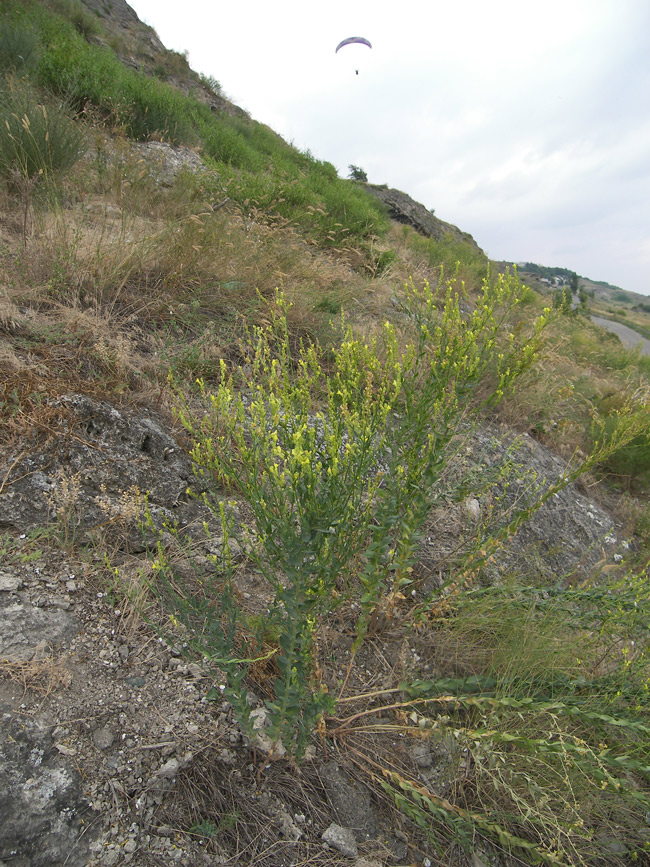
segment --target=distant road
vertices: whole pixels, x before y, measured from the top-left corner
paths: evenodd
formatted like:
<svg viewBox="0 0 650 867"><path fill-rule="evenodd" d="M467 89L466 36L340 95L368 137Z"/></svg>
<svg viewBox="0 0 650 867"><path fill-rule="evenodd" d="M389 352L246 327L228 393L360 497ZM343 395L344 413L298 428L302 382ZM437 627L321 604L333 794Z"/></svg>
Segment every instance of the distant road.
<svg viewBox="0 0 650 867"><path fill-rule="evenodd" d="M646 355L650 355L650 341L642 336L637 332L623 324L599 317L595 316L591 316L591 320L596 324L610 331L618 336L626 347L635 347L640 344L642 354Z"/></svg>

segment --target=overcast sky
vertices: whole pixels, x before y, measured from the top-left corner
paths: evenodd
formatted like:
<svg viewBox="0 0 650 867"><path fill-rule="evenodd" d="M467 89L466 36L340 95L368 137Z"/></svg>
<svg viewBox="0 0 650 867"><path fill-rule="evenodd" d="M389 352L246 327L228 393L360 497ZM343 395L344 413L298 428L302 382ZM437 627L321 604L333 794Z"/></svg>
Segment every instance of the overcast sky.
<svg viewBox="0 0 650 867"><path fill-rule="evenodd" d="M491 258L566 267L584 276L650 295L650 0L401 0L327 0L318 4L302 0L225 0L128 0L142 20L154 27L166 47L188 52L191 68L216 78L229 98L301 149L330 162L346 177L350 163L364 168L370 181L399 188L472 236ZM334 50L341 39L363 35L373 47L357 45Z"/></svg>

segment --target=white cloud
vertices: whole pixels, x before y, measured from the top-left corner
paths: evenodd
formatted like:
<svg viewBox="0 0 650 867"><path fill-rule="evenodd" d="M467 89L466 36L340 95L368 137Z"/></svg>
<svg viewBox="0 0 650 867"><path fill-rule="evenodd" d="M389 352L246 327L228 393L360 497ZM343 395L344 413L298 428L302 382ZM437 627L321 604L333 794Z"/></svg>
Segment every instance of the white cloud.
<svg viewBox="0 0 650 867"><path fill-rule="evenodd" d="M295 144L334 164L344 176L350 163L364 166L371 180L400 188L470 234L493 257L563 266L649 295L650 181L650 3L643 0L548 0L543 5L511 0L459 0L444 5L426 0L345 0L332 0L324 7L293 0L272 4L260 0L216 6L206 0L185 0L181 11L173 0L131 0L136 12L156 28L165 44L177 50L189 49L192 67L216 77L234 100ZM334 55L336 43L353 34L367 37L374 47L350 46Z"/></svg>

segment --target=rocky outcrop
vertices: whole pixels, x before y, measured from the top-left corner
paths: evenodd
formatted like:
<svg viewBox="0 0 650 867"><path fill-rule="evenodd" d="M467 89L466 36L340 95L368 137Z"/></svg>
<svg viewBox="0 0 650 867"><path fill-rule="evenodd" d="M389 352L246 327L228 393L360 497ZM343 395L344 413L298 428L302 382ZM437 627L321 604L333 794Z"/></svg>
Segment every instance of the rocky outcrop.
<svg viewBox="0 0 650 867"><path fill-rule="evenodd" d="M385 204L388 210L390 217L398 222L409 225L424 236L439 240L451 237L453 240L469 244L480 256L486 256L472 236L452 224L447 223L437 218L423 205L401 191L384 186L365 183L364 188Z"/></svg>
<svg viewBox="0 0 650 867"><path fill-rule="evenodd" d="M124 37L120 43L114 43L115 49L124 63L132 68L140 69L140 60L151 61L167 51L153 28L143 23L139 18L136 12L123 0L84 0L84 5L90 8L106 28ZM138 59L129 50L133 36L137 36L138 50ZM95 36L96 41L103 42L102 36Z"/></svg>
<svg viewBox="0 0 650 867"><path fill-rule="evenodd" d="M151 141L151 142L134 143L133 150L140 155L147 165L152 175L162 187L171 187L183 169L193 173L204 171L206 167L197 152L186 146L180 145L174 145L164 142Z"/></svg>
<svg viewBox="0 0 650 867"><path fill-rule="evenodd" d="M62 396L56 403L62 417L62 431L42 449L16 455L8 454L5 464L5 484L0 499L0 527L22 531L50 524L79 541L93 537L93 530L104 533L124 535L131 550L142 550L143 496L147 497L148 510L159 528L168 521L183 526L209 518L209 512L189 496L187 490L194 480L191 462L160 419L148 413L126 412L107 403L82 395Z"/></svg>
<svg viewBox="0 0 650 867"><path fill-rule="evenodd" d="M540 507L541 498L564 474L567 464L528 434L519 437L495 424L484 424L469 436L457 459L450 468L446 483L452 491L467 478L474 478L474 491L461 502L450 501L430 514L419 552L420 566L433 577L429 589L434 589L436 582L450 578L458 555L465 550L467 540L474 540L479 526L495 535L520 512L530 509L530 517L522 523L517 532L500 543L484 568L483 580L497 585L510 575L535 583L548 582L551 586L562 580L581 580L591 575L599 562L618 562L628 549L629 544L608 512L580 491L577 483L570 484L555 493Z"/></svg>
<svg viewBox="0 0 650 867"><path fill-rule="evenodd" d="M106 30L115 34L119 38L111 42L111 48L116 51L124 65L133 69L155 75L158 67L165 67L165 58L176 54L165 48L154 29L141 21L135 11L123 0L82 0L98 17ZM214 90L202 81L199 76L193 74L188 65L186 70L169 74L166 81L187 95L192 95L215 111L237 116L249 117L248 113ZM104 45L103 35L92 37ZM178 63L172 63L172 68L176 67Z"/></svg>
<svg viewBox="0 0 650 867"><path fill-rule="evenodd" d="M7 713L2 715L0 730L0 814L0 863L7 862L20 867L85 867L89 859L89 848L96 834L91 821L85 829L85 818L91 812L88 803L81 793L80 778L72 763L66 760L55 748L51 734L51 727L25 717L21 718Z"/></svg>

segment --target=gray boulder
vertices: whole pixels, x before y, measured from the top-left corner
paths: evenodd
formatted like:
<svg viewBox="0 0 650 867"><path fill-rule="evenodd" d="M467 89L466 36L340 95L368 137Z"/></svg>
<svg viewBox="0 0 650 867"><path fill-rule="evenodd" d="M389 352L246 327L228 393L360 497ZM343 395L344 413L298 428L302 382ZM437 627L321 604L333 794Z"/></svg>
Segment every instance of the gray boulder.
<svg viewBox="0 0 650 867"><path fill-rule="evenodd" d="M26 717L19 719L5 713L0 727L0 861L32 867L83 867L88 863L94 834L89 805L81 793L79 775L55 749L47 727L42 728L34 721Z"/></svg>

